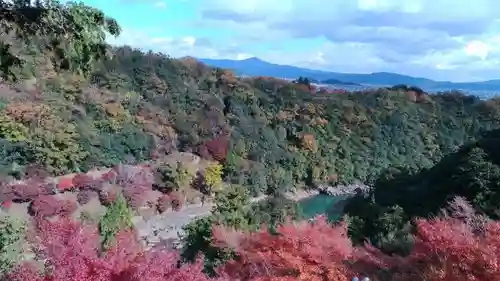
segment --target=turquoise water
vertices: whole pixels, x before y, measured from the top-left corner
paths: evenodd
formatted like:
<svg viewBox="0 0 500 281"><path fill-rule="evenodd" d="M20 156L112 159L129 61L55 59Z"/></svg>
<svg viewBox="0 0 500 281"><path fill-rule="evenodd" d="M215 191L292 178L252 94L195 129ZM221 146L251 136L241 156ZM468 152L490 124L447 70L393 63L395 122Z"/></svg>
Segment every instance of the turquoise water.
<svg viewBox="0 0 500 281"><path fill-rule="evenodd" d="M338 220L341 216L342 206L343 200L347 196L331 196L320 194L315 196L304 199L299 201L298 204L305 218L309 219L317 215L326 214L329 220L333 221Z"/></svg>

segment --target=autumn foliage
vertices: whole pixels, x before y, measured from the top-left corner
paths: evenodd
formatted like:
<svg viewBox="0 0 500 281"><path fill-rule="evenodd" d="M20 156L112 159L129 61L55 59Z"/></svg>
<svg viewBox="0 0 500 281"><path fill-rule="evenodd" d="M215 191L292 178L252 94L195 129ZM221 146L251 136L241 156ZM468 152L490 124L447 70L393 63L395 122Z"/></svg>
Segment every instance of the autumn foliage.
<svg viewBox="0 0 500 281"><path fill-rule="evenodd" d="M31 202L30 209L33 216L38 217L49 217L57 215L61 216L66 217L70 215L76 211L78 207L76 202L71 200L57 198L55 195L44 195L40 196Z"/></svg>
<svg viewBox="0 0 500 281"><path fill-rule="evenodd" d="M201 156L206 159L213 159L220 162L224 162L227 156L228 151L229 147L229 136L225 134L217 137L205 143L199 147L198 151Z"/></svg>
<svg viewBox="0 0 500 281"><path fill-rule="evenodd" d="M202 273L203 265L201 260L194 264L178 266L179 255L175 252L157 250L143 251L136 242L136 238L133 232L129 231L120 233L111 248L105 253L99 252L99 236L95 229L83 226L79 223L66 220L60 220L55 222L46 221L37 221L37 250L46 260L47 269L42 276L33 264L26 263L20 265L8 276L8 280L17 281L137 281L204 281L210 279Z"/></svg>
<svg viewBox="0 0 500 281"><path fill-rule="evenodd" d="M329 280L333 281L350 280L353 275L344 262L353 256L353 248L349 239L346 234L346 228L342 225L335 227L331 227L323 216L313 224L306 222L295 224L289 223L277 228L278 235L271 234L266 227L253 234L245 234L219 228L214 228L214 236L218 245L232 248L238 254L238 258L229 262L222 268L232 279L241 280L267 280L300 281Z"/></svg>
<svg viewBox="0 0 500 281"><path fill-rule="evenodd" d="M353 247L346 233L346 224L331 226L323 216L311 222L286 223L270 232L266 226L255 232L240 232L217 226L213 228L213 242L216 247L234 250L235 257L218 268L219 280L268 281L349 281L355 276L370 276L371 280L398 281L467 281L500 281L500 223L495 221L485 221L481 228L477 228L462 220L452 217L416 221L415 243L409 256L403 257L385 255L371 245ZM39 256L47 260L45 264L49 267L44 276L40 276L33 264L19 264L8 277L13 281L60 281L73 280L132 281L169 280L182 281L187 280L202 281L210 279L202 272L203 264L201 260L194 264L178 266L179 254L161 249L145 250L141 248L133 231L129 230L120 232L106 253L100 252L98 233L94 229L62 217L58 221L36 220L36 237L31 239Z"/></svg>
<svg viewBox="0 0 500 281"><path fill-rule="evenodd" d="M217 245L235 250L237 257L220 268L232 280L303 280L314 281L327 280L331 281L350 280L355 276L370 276L372 280L403 281L433 281L500 280L500 223L495 221L486 222L480 232L462 220L448 217L429 220L416 220L415 243L411 255L404 257L383 255L379 250L368 244L363 247L354 248L347 237L345 225L331 226L321 217L314 222L289 223L277 228L275 235L264 229L252 234L238 232L217 227L213 231Z"/></svg>
<svg viewBox="0 0 500 281"><path fill-rule="evenodd" d="M33 180L28 180L24 182L15 183L4 183L0 184L0 202L13 201L11 200L22 201L29 201L34 199L41 195L46 195L52 193L52 188L51 184L45 183L39 181Z"/></svg>
<svg viewBox="0 0 500 281"><path fill-rule="evenodd" d="M487 222L481 232L477 232L470 226L454 218L447 219L421 220L416 221L418 231L416 235L416 241L411 254L400 267L393 279L399 281L421 280L434 281L446 281L450 280L461 281L474 281L485 280L496 281L500 280L500 223L495 221Z"/></svg>

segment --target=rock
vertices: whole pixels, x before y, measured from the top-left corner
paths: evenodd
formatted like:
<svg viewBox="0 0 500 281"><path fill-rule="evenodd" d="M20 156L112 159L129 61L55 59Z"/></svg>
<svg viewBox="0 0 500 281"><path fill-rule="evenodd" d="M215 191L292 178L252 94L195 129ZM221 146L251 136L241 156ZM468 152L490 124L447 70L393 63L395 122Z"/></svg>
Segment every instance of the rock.
<svg viewBox="0 0 500 281"><path fill-rule="evenodd" d="M319 185L318 188L320 192L325 193L331 196L337 196L361 194L367 194L370 190L372 188L358 181L352 184L348 185L326 186L328 185Z"/></svg>

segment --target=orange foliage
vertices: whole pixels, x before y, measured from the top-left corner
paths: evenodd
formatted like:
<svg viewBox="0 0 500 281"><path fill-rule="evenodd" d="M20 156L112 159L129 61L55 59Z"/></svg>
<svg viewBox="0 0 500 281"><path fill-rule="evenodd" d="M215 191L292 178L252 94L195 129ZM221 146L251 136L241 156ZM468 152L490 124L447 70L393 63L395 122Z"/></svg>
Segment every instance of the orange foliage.
<svg viewBox="0 0 500 281"><path fill-rule="evenodd" d="M347 236L345 225L331 227L324 217L319 217L314 223L304 222L296 224L288 223L277 228L278 235L272 235L266 228L254 233L245 234L221 228L214 228L214 237L217 246L230 247L238 254L238 258L228 262L220 269L228 275L230 280L289 281L344 281L351 280L353 274L344 262L351 258L354 252L350 241Z"/></svg>
<svg viewBox="0 0 500 281"><path fill-rule="evenodd" d="M313 134L309 133L304 133L301 138L301 143L302 147L308 150L315 152L317 149L317 145L316 140Z"/></svg>
<svg viewBox="0 0 500 281"><path fill-rule="evenodd" d="M398 281L424 280L429 281L500 281L500 223L495 221L487 222L479 232L457 219L447 218L428 221L419 219L416 223L417 227L416 241L411 255L407 257L393 280Z"/></svg>
<svg viewBox="0 0 500 281"><path fill-rule="evenodd" d="M220 80L227 82L225 83L229 83L233 84L237 82L237 79L233 72L230 70L224 70L220 78L222 79Z"/></svg>
<svg viewBox="0 0 500 281"><path fill-rule="evenodd" d="M171 147L175 144L177 138L177 134L173 128L171 127L171 123L166 116L155 112L155 108L154 107L150 108L141 108L138 113L135 117L135 120L143 125L147 132L153 134L156 138L158 149L159 157L161 154L165 154L169 152ZM159 113L162 110L158 110Z"/></svg>
<svg viewBox="0 0 500 281"><path fill-rule="evenodd" d="M62 121L57 115L54 115L52 109L48 106L44 104L39 104L34 102L24 101L17 103L9 103L4 110L6 114L18 122L28 126L35 124L38 128L42 128L54 132L63 132L69 130L67 129L73 125L68 125L67 123Z"/></svg>
<svg viewBox="0 0 500 281"><path fill-rule="evenodd" d="M51 115L50 108L47 106L42 104L38 104L31 102L20 102L18 103L11 103L6 106L5 110L6 114L14 119L19 122L26 124L32 124L33 122L38 123L44 119L48 119Z"/></svg>
<svg viewBox="0 0 500 281"><path fill-rule="evenodd" d="M123 114L124 110L124 109L120 103L112 102L114 103L108 103L103 105L105 110L108 115L112 117L116 117Z"/></svg>
<svg viewBox="0 0 500 281"><path fill-rule="evenodd" d="M458 216L427 220L421 219L417 220L413 247L410 255L403 257L386 255L374 247L368 244L362 247L353 248L346 234L346 227L342 224L335 226L329 225L323 216L313 222L287 223L277 228L277 234L270 234L265 227L254 233L243 233L214 226L213 235L216 246L232 249L238 255L219 269L232 280L260 281L273 280L290 280L324 281L350 280L355 276L370 276L371 280L408 281L500 281L500 222L488 220L479 216L468 219Z"/></svg>
<svg viewBox="0 0 500 281"><path fill-rule="evenodd" d="M317 89L317 87L313 85L307 85L298 83L294 83L294 84L296 87L296 88L306 92L312 93L316 93Z"/></svg>

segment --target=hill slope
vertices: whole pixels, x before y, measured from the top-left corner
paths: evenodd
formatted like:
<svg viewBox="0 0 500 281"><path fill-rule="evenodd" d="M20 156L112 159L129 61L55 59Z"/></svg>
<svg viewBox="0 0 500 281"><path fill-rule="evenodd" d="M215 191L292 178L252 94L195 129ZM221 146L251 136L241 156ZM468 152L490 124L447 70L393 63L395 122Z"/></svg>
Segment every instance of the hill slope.
<svg viewBox="0 0 500 281"><path fill-rule="evenodd" d="M394 167L384 172L376 182L372 196L367 197L357 196L350 200L346 206L345 211L350 216L353 223L350 233L356 242L362 242L368 239L377 246L389 252L407 250L411 241L406 240L412 228L409 224L417 218L439 216L443 208L461 215L460 219L466 219L477 227L482 224L476 215L476 211L491 218L499 219L498 204L500 197L500 154L496 146L500 140L500 129L485 132L480 139L463 145L455 152L447 155L433 167L419 171L411 170L404 167ZM451 210L447 205L453 201Z"/></svg>
<svg viewBox="0 0 500 281"><path fill-rule="evenodd" d="M138 162L176 150L196 152L206 158L215 157L225 163L225 175L228 180L246 185L254 192L262 192L278 188L289 189L329 179L347 183L357 178L365 182L373 181L381 171L392 165L405 165L413 169L428 167L459 145L474 138L480 131L498 127L500 122L491 115L498 109L496 105L458 94L440 95L417 95L400 91L377 90L371 93L353 93L342 95L331 95L326 99L315 97L300 86L276 79L260 78L237 79L230 71L216 71L192 59L177 60L153 53L145 53L126 47L114 49L114 59L99 63L89 79L69 73L62 72L13 86L20 93L4 95L0 113L0 133L2 164L11 168L13 162L19 165L38 164L53 173L87 170L95 166L110 166L118 162ZM229 153L224 152L225 142L229 140Z"/></svg>

